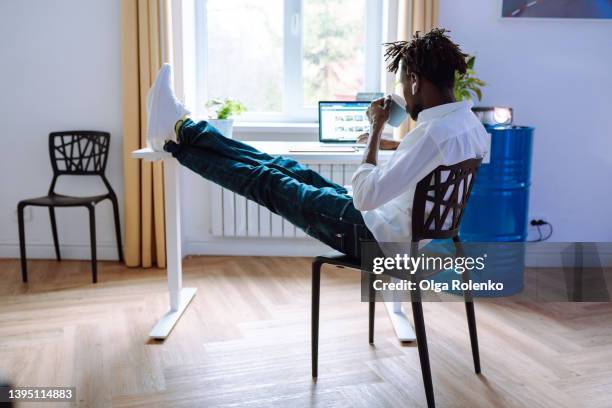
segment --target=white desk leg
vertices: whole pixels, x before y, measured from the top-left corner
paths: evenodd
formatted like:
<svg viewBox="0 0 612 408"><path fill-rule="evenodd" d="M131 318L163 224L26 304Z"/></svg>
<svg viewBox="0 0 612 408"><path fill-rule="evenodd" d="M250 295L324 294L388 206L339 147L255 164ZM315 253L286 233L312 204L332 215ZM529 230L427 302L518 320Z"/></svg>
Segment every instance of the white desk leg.
<svg viewBox="0 0 612 408"><path fill-rule="evenodd" d="M402 302L397 299L394 292L394 300L384 302L389 317L391 321L398 339L403 342L411 342L416 340L416 336L411 322L404 312L402 306Z"/></svg>
<svg viewBox="0 0 612 408"><path fill-rule="evenodd" d="M178 164L174 158L164 158L164 172L166 239L167 265L167 276L170 299L170 309L157 323L148 336L155 339L165 339L169 334L196 293L196 288L182 288L182 279L181 226Z"/></svg>

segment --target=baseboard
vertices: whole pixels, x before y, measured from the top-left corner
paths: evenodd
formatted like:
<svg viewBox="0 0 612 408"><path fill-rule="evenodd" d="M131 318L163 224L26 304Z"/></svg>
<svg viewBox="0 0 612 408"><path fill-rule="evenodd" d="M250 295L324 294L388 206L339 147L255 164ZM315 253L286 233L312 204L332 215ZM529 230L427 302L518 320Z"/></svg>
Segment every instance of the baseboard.
<svg viewBox="0 0 612 408"><path fill-rule="evenodd" d="M81 245L77 244L65 244L60 246L60 251L62 259L79 260L91 260L91 249L90 245L86 244ZM55 250L53 244L27 244L26 249L27 259L55 259ZM117 246L109 244L97 244L97 258L100 260L118 260ZM0 258L20 258L20 252L18 244L0 243Z"/></svg>

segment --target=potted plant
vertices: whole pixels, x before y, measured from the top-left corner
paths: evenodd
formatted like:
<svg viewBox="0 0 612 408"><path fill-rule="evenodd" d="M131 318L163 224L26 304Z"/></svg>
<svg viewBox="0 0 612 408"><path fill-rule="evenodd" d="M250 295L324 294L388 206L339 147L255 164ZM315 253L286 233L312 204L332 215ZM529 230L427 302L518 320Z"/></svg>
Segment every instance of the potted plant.
<svg viewBox="0 0 612 408"><path fill-rule="evenodd" d="M461 74L457 71L455 75L454 96L457 101L468 100L472 99L476 96L479 101L482 99L482 92L481 88L487 84L475 76L474 66L475 62L475 56L466 55L467 70L465 74Z"/></svg>
<svg viewBox="0 0 612 408"><path fill-rule="evenodd" d="M207 102L206 106L208 113L208 122L213 126L218 129L220 133L226 137L230 138L232 137L234 117L237 116L246 111L246 107L239 101L228 98L223 100L219 99L212 99Z"/></svg>

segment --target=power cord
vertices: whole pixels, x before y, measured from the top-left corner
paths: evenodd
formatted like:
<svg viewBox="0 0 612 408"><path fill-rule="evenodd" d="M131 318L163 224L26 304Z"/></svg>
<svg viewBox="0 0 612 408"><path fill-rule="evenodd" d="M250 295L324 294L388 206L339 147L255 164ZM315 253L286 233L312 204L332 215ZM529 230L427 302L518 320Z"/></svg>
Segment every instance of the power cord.
<svg viewBox="0 0 612 408"><path fill-rule="evenodd" d="M538 239L526 241L529 242L540 242L548 240L552 235L554 230L552 224L543 220L539 219L537 220L535 219L530 221L530 225L536 227L539 235ZM545 237L542 233L541 227L543 226L547 226L549 230L547 235Z"/></svg>

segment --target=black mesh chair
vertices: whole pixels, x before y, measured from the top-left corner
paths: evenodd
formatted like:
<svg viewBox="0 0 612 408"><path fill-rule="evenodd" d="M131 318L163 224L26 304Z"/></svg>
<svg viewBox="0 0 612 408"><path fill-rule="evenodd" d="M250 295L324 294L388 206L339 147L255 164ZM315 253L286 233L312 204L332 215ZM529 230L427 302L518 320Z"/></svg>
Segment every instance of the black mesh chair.
<svg viewBox="0 0 612 408"><path fill-rule="evenodd" d="M467 160L452 166L440 166L418 183L415 191L412 214L412 238L410 256L417 253L420 240L439 239L453 239L457 254L464 254L458 233L462 216L470 194L481 160L480 158ZM357 269L362 269L361 260L340 254L318 256L312 262L312 329L311 336L312 358L312 377L318 377L318 355L320 284L321 266L326 264ZM422 305L419 291L411 291L411 300L416 337L428 407L434 407L435 403ZM480 374L480 362L473 300L469 292L464 292L464 297L475 372ZM369 342L374 343L374 322L375 302L370 280L369 317ZM468 275L463 273L463 279L468 280Z"/></svg>
<svg viewBox="0 0 612 408"><path fill-rule="evenodd" d="M105 175L105 170L107 162L110 142L110 134L106 132L88 131L67 131L50 133L49 138L49 152L53 172L53 176L47 196L23 200L18 203L18 217L22 274L23 283L28 281L27 270L24 220L24 207L30 206L48 207L56 256L57 261L61 261L55 214L55 207L87 207L89 214L91 248L92 278L93 283L97 283L97 265L95 219L95 205L104 200L109 199L113 205L115 228L119 259L123 263L123 257L118 204L117 197ZM62 195L54 192L58 178L63 175L92 176L100 176L109 193L101 195L81 197Z"/></svg>

